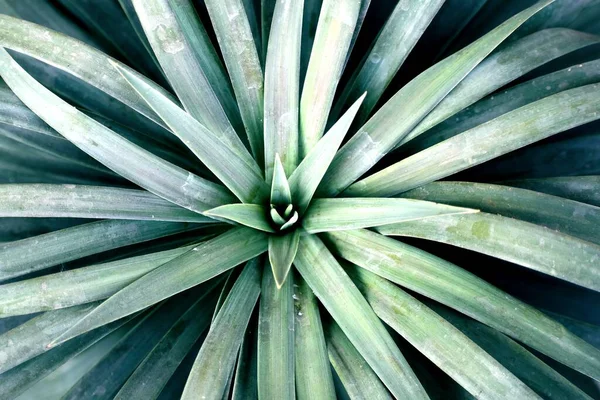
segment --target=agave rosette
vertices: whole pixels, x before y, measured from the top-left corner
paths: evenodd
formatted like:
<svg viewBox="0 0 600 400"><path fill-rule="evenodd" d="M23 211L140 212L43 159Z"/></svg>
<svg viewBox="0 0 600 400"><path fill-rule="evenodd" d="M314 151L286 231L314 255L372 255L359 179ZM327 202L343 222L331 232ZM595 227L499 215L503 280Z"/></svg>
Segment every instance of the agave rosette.
<svg viewBox="0 0 600 400"><path fill-rule="evenodd" d="M578 24L584 12L600 16L594 1L573 2L545 0L521 6L503 5L495 20L486 1L403 0L384 6L368 0L205 0L198 8L189 0L109 0L100 11L94 1L59 0L60 8L44 2L38 16L9 2L0 7L43 25L0 14L0 164L5 172L0 189L0 215L9 223L46 220L49 232L0 243L0 398L31 397L51 381L70 374L57 398L183 399L399 398L576 399L595 395L582 382L600 381L600 350L576 335L583 329L599 332L593 325L542 311L439 256L447 247L431 245L435 241L464 249L453 253L488 262L498 259L527 269L592 298L600 289L600 179L575 166L565 177L500 171L499 178L515 177L499 184L483 163L501 157L496 166L512 163L506 154L563 132L573 132L600 119L600 63L590 56L600 39ZM414 47L433 40L432 26L463 33L440 33L440 51L422 63L429 66L402 85L394 79ZM388 18L362 57L356 54L370 10ZM562 147L546 140L538 158Z"/></svg>

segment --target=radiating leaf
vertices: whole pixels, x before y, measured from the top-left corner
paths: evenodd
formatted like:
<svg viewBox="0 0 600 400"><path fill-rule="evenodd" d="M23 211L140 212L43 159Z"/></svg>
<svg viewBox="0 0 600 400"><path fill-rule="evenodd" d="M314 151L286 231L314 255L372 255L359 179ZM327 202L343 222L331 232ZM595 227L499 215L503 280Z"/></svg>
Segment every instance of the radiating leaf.
<svg viewBox="0 0 600 400"><path fill-rule="evenodd" d="M275 160L275 154L279 154L287 177L291 174L298 164L298 124L300 52L303 8L304 0L277 0L271 25L266 60L264 90L264 135L265 173L267 182L271 182Z"/></svg>
<svg viewBox="0 0 600 400"><path fill-rule="evenodd" d="M288 205L292 203L292 198L289 185L284 168L282 164L280 159L279 154L275 154L275 159L271 189L270 204L275 205Z"/></svg>
<svg viewBox="0 0 600 400"><path fill-rule="evenodd" d="M74 326L55 339L52 345L56 345L72 337L133 313L199 284L205 282L245 261L258 255L267 250L267 239L264 234L245 228L235 228L217 237L202 243L150 272L118 292L102 303L94 312L90 313L83 318ZM216 284L218 280L211 280L211 284Z"/></svg>
<svg viewBox="0 0 600 400"><path fill-rule="evenodd" d="M201 227L202 226L184 223L144 221L105 220L80 225L0 245L0 281L2 281L90 255L182 232Z"/></svg>
<svg viewBox="0 0 600 400"><path fill-rule="evenodd" d="M168 381L202 334L210 325L211 317L215 301L215 297L212 293L205 296L199 297L195 302L172 326L169 330L135 370L120 389L114 398L127 400L135 398L156 399Z"/></svg>
<svg viewBox="0 0 600 400"><path fill-rule="evenodd" d="M210 223L215 221L211 219L177 206L145 191L95 186L68 185L26 184L0 185L0 217L56 217L110 219L124 219Z"/></svg>
<svg viewBox="0 0 600 400"><path fill-rule="evenodd" d="M257 204L228 204L204 212L204 214L212 218L223 219L236 222L243 225L266 232L275 232L274 228L272 227L267 218L265 207Z"/></svg>
<svg viewBox="0 0 600 400"><path fill-rule="evenodd" d="M600 246L537 225L487 213L479 213L475 215L445 216L435 217L414 223L410 222L379 227L378 231L386 235L417 237L441 242L483 253L586 287L600 292Z"/></svg>
<svg viewBox="0 0 600 400"><path fill-rule="evenodd" d="M566 198L600 207L600 176L572 176L567 177L559 177L532 179L505 181L500 183L510 186L519 187Z"/></svg>
<svg viewBox="0 0 600 400"><path fill-rule="evenodd" d="M319 20L303 86L300 104L300 160L306 157L322 136L325 130L327 121L337 87L342 74L346 59L358 18L361 5L361 0L324 0L320 8Z"/></svg>
<svg viewBox="0 0 600 400"><path fill-rule="evenodd" d="M449 57L430 68L406 85L393 97L343 146L334 159L331 167L321 184L318 193L322 197L330 197L341 192L366 172L389 151L428 113L477 65L507 37L529 18L554 0L544 0L518 14L459 52Z"/></svg>
<svg viewBox="0 0 600 400"><path fill-rule="evenodd" d="M482 322L567 365L598 380L600 368L600 351L569 332L561 325L535 309L499 290L472 274L452 264L426 252L400 242L366 230L329 232L324 236L331 244L331 248L336 254L361 267L369 270L391 281L455 309Z"/></svg>
<svg viewBox="0 0 600 400"><path fill-rule="evenodd" d="M260 164L264 160L263 137L263 73L258 52L253 34L251 20L255 17L249 14L243 0L209 0L205 2L214 29L228 70L249 141L254 157Z"/></svg>
<svg viewBox="0 0 600 400"><path fill-rule="evenodd" d="M258 395L259 399L277 399L286 400L295 398L294 368L295 364L294 347L294 323L293 278L289 276L281 288L277 288L271 270L270 263L266 261L263 269L259 313L258 336L258 371L257 375Z"/></svg>
<svg viewBox="0 0 600 400"><path fill-rule="evenodd" d="M367 97L357 117L357 124L362 125L367 119L388 86L404 62L411 51L446 0L406 0L398 3L378 34L375 41L346 85L336 104L336 113L340 112L363 93L368 92Z"/></svg>
<svg viewBox="0 0 600 400"><path fill-rule="evenodd" d="M540 399L535 393L497 361L451 324L416 299L389 282L364 269L350 267L350 274L378 316L463 387L476 397L490 399Z"/></svg>
<svg viewBox="0 0 600 400"><path fill-rule="evenodd" d="M100 51L80 41L38 25L4 15L0 15L0 46L20 52L54 66L76 77L97 88L125 104L157 123L162 124L159 118L146 104L111 65L109 61L115 61ZM168 93L156 85L157 89L168 95ZM130 68L123 65L124 68Z"/></svg>
<svg viewBox="0 0 600 400"><path fill-rule="evenodd" d="M187 381L183 394L181 399L196 399L201 398L218 399L227 397L228 393L229 380L234 369L238 353L248 324L254 308L260 294L262 264L261 266L258 257L247 263L232 289L213 323L196 359Z"/></svg>
<svg viewBox="0 0 600 400"><path fill-rule="evenodd" d="M133 0L132 2L151 46L167 78L187 111L203 125L211 131L227 138L227 143L231 144L234 150L240 150L244 147L234 128L238 127L239 113L228 78L207 34L198 17L190 0Z"/></svg>
<svg viewBox="0 0 600 400"><path fill-rule="evenodd" d="M257 335L257 322L258 318L252 318L246 330L245 334L238 357L238 362L236 367L234 383L231 396L232 400L258 400L257 377L257 350L258 346ZM256 309L254 314L257 314Z"/></svg>
<svg viewBox="0 0 600 400"><path fill-rule="evenodd" d="M396 398L424 399L428 398L423 388L386 330L364 298L342 268L317 236L304 233L301 237L298 252L294 264L319 300L340 326L346 335Z"/></svg>
<svg viewBox="0 0 600 400"><path fill-rule="evenodd" d="M434 182L422 187L403 193L402 197L432 201L464 207L477 208L489 213L497 214L545 226L549 228L600 245L600 208L591 205L523 189L514 188L507 186L465 182Z"/></svg>
<svg viewBox="0 0 600 400"><path fill-rule="evenodd" d="M289 183L294 203L301 213L305 211L309 204L321 180L325 174L328 168L351 125L356 114L366 95L364 93L352 106L319 141L310 152L302 161L289 178Z"/></svg>
<svg viewBox="0 0 600 400"><path fill-rule="evenodd" d="M362 400L391 400L392 398L386 388L368 364L344 334L339 326L332 321L327 325L326 332L329 358L332 365L351 399Z"/></svg>
<svg viewBox="0 0 600 400"><path fill-rule="evenodd" d="M231 195L222 187L164 161L121 137L90 118L79 112L38 83L17 64L4 49L0 49L0 74L19 98L47 123L80 148L115 172L161 197L194 211L200 211L233 201Z"/></svg>
<svg viewBox="0 0 600 400"><path fill-rule="evenodd" d="M238 198L244 202L262 201L265 197L267 192L267 187L264 181L261 170L248 152L241 143L237 146L221 131L211 131L204 126L174 103L140 79L121 68L115 66L140 95L165 122L173 132Z"/></svg>
<svg viewBox="0 0 600 400"><path fill-rule="evenodd" d="M298 228L292 231L279 236L273 235L269 236L268 255L274 279L278 289L281 288L287 277L297 252L300 234Z"/></svg>
<svg viewBox="0 0 600 400"><path fill-rule="evenodd" d="M538 67L552 60L579 49L599 42L600 38L596 36L563 28L556 28L539 31L512 43L501 49L484 60L459 83L448 96L443 99L398 145L402 145L446 119L517 78Z"/></svg>
<svg viewBox="0 0 600 400"><path fill-rule="evenodd" d="M297 283L294 288L294 305L295 323L294 327L295 339L295 365L296 393L299 400L317 399L336 399L335 389L328 357L322 324L317 301L315 296L310 288L302 278L295 276L293 280Z"/></svg>
<svg viewBox="0 0 600 400"><path fill-rule="evenodd" d="M304 217L302 223L305 230L310 233L363 228L412 221L416 223L420 220L442 215L448 215L477 213L479 210L473 209L456 207L431 202L407 199L374 198L338 198L334 199L318 199L313 202Z"/></svg>
<svg viewBox="0 0 600 400"><path fill-rule="evenodd" d="M391 196L450 175L558 133L600 118L600 84L593 84L558 93L512 111L484 124L442 142L390 166L354 184L343 193L348 196Z"/></svg>

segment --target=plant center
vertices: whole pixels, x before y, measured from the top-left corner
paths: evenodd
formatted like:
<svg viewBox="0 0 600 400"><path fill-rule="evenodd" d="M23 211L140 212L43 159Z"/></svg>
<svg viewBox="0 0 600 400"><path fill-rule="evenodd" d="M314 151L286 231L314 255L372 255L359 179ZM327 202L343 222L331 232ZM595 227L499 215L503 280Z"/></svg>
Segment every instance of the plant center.
<svg viewBox="0 0 600 400"><path fill-rule="evenodd" d="M299 218L299 214L292 204L280 205L270 204L269 216L270 220L277 230L282 231L292 228L297 222Z"/></svg>

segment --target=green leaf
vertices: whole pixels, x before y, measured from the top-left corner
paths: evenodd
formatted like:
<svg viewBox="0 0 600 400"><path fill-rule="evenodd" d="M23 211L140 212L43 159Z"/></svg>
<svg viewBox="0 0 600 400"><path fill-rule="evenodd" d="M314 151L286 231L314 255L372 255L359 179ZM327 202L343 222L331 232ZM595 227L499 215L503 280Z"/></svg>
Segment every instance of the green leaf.
<svg viewBox="0 0 600 400"><path fill-rule="evenodd" d="M17 64L4 49L0 49L0 74L18 97L42 119L81 149L120 175L157 195L188 209L199 211L232 202L232 196L221 186L205 180L189 172L175 166L153 155L147 151L131 143L75 109L38 83Z"/></svg>
<svg viewBox="0 0 600 400"><path fill-rule="evenodd" d="M281 236L269 235L268 255L274 279L278 289L281 288L287 277L297 252L300 234L298 229L294 229L294 230Z"/></svg>
<svg viewBox="0 0 600 400"><path fill-rule="evenodd" d="M95 310L84 317L75 325L54 340L52 344L54 346L75 336L123 317L129 315L215 277L243 262L260 254L267 250L267 239L265 235L247 228L235 228L217 237L202 243L150 272L118 292L105 301ZM212 280L210 284L216 284L216 280Z"/></svg>
<svg viewBox="0 0 600 400"><path fill-rule="evenodd" d="M113 97L160 125L162 125L162 121L147 105L110 64L114 60L100 51L78 40L38 25L4 15L0 15L0 46L28 55L62 70L80 79ZM165 95L170 96L167 91L147 80L149 84L153 85ZM123 64L119 64L143 79L148 79Z"/></svg>
<svg viewBox="0 0 600 400"><path fill-rule="evenodd" d="M7 284L0 286L0 318L18 315L23 315L78 305L100 300L107 298L154 269L188 251L192 246L185 247L84 267Z"/></svg>
<svg viewBox="0 0 600 400"><path fill-rule="evenodd" d="M109 219L124 219L210 223L215 221L201 215L179 207L156 196L146 191L96 186L69 185L29 184L6 184L0 186L0 217L55 217Z"/></svg>
<svg viewBox="0 0 600 400"><path fill-rule="evenodd" d="M65 309L47 312L31 319L15 328L1 335L0 336L0 373L7 371L49 350L47 345L56 335L75 324L80 318L88 313L96 307L99 303L93 303L85 305L78 306Z"/></svg>
<svg viewBox="0 0 600 400"><path fill-rule="evenodd" d="M302 213L306 210L317 188L328 168L351 125L354 118L360 106L366 95L365 92L346 112L319 141L310 152L302 161L289 178L289 183L293 199L296 206Z"/></svg>
<svg viewBox="0 0 600 400"><path fill-rule="evenodd" d="M477 127L453 137L390 166L354 184L343 193L348 196L375 196L388 197L442 178L492 159L558 133L600 118L600 84L592 84L562 92L524 106Z"/></svg>
<svg viewBox="0 0 600 400"><path fill-rule="evenodd" d="M244 0L210 0L203 2L206 6L226 64L249 141L254 157L260 164L264 160L263 137L263 73L250 21L254 17L249 15L244 4Z"/></svg>
<svg viewBox="0 0 600 400"><path fill-rule="evenodd" d="M488 213L497 214L537 224L600 245L600 208L582 203L532 191L504 186L479 183L461 182L434 182L419 188L403 193L402 197L432 201L464 207L478 208Z"/></svg>
<svg viewBox="0 0 600 400"><path fill-rule="evenodd" d="M247 264L237 280L213 323L207 336L202 345L188 378L183 392L182 399L196 399L200 398L219 399L227 397L230 377L234 369L238 353L247 327L254 308L260 294L261 284L261 267L258 257Z"/></svg>
<svg viewBox="0 0 600 400"><path fill-rule="evenodd" d="M237 222L237 223L256 229L266 232L276 232L268 221L265 208L261 205L255 204L228 204L204 212L204 215L214 218Z"/></svg>
<svg viewBox="0 0 600 400"><path fill-rule="evenodd" d="M361 0L324 0L320 8L320 13L314 41L303 86L300 104L300 159L304 158L318 142L325 130L327 121L337 87L342 74L348 52L356 25L361 4Z"/></svg>
<svg viewBox="0 0 600 400"><path fill-rule="evenodd" d="M257 377L257 350L258 342L256 337L257 325L257 318L252 317L250 325L247 329L242 343L238 357L238 361L235 373L235 379L231 396L232 400L258 400Z"/></svg>
<svg viewBox="0 0 600 400"><path fill-rule="evenodd" d="M527 189L562 197L600 207L600 176L570 176L568 177L557 177L534 179L529 179L506 181L500 182L505 185Z"/></svg>
<svg viewBox="0 0 600 400"><path fill-rule="evenodd" d="M264 200L268 190L259 167L248 152L240 142L241 147L237 146L221 131L212 132L166 97L133 75L115 65L125 78L165 122L173 132L241 201L248 203Z"/></svg>
<svg viewBox="0 0 600 400"><path fill-rule="evenodd" d="M425 201L406 199L374 198L337 198L335 199L318 199L313 202L304 217L302 223L305 230L310 233L316 233L329 231L355 229L399 223L404 223L410 221L417 221L442 215L477 213L479 210L451 206Z"/></svg>
<svg viewBox="0 0 600 400"><path fill-rule="evenodd" d="M270 204L275 205L287 205L292 204L292 198L289 185L284 168L282 164L280 159L279 154L275 154L275 161L272 181L271 190L270 200Z"/></svg>
<svg viewBox="0 0 600 400"><path fill-rule="evenodd" d="M502 364L524 383L544 398L571 399L592 399L580 389L547 365L521 345L494 329L472 320L437 304L433 308L435 312L439 314L446 320L459 329L479 346Z"/></svg>
<svg viewBox="0 0 600 400"><path fill-rule="evenodd" d="M477 215L441 216L416 222L410 222L379 227L378 231L384 235L417 237L449 244L496 257L600 292L600 246L536 225L501 216L485 213L478 213Z"/></svg>
<svg viewBox="0 0 600 400"><path fill-rule="evenodd" d="M335 390L330 366L327 351L318 303L311 289L301 277L295 275L294 305L295 323L294 327L295 339L295 365L296 393L299 400L314 399L336 399Z"/></svg>
<svg viewBox="0 0 600 400"><path fill-rule="evenodd" d="M375 373L335 322L331 321L326 328L327 343L329 358L332 365L351 399L362 400L391 400L392 398L386 388Z"/></svg>
<svg viewBox="0 0 600 400"><path fill-rule="evenodd" d="M415 45L440 9L445 0L407 0L409 1L398 2L385 24L378 34L375 41L346 85L336 104L336 115L363 93L368 91L368 95L357 117L357 124L361 125L366 121L395 75L398 71Z"/></svg>
<svg viewBox="0 0 600 400"><path fill-rule="evenodd" d="M201 335L210 325L212 312L214 307L214 298L213 293L199 297L195 302L172 326L169 330L135 370L116 394L114 399L126 400L135 398L156 399L183 360L190 351Z"/></svg>
<svg viewBox="0 0 600 400"><path fill-rule="evenodd" d="M238 126L239 112L225 71L207 33L201 23L190 0L132 0L134 8L154 52L168 80L187 111L205 127L216 134L225 136L235 150L243 150L244 146L234 129Z"/></svg>
<svg viewBox="0 0 600 400"><path fill-rule="evenodd" d="M270 263L266 261L263 269L261 297L259 311L258 338L258 399L295 399L294 367L295 363L294 348L294 316L293 289L293 280L292 275L287 279L281 288L277 288L271 270Z"/></svg>
<svg viewBox="0 0 600 400"><path fill-rule="evenodd" d="M291 174L298 164L298 125L300 53L303 9L304 0L277 0L271 24L265 70L264 94L264 135L265 173L267 182L272 181L275 159L275 155L279 153L287 177Z"/></svg>
<svg viewBox="0 0 600 400"><path fill-rule="evenodd" d="M539 399L535 393L497 361L451 324L413 297L396 286L366 270L358 268L349 268L350 274L378 316L435 364L474 396L489 399Z"/></svg>
<svg viewBox="0 0 600 400"><path fill-rule="evenodd" d="M182 232L202 226L184 223L144 221L105 220L80 225L0 245L0 281L16 277L90 255Z"/></svg>
<svg viewBox="0 0 600 400"><path fill-rule="evenodd" d="M394 342L367 302L336 260L317 236L304 233L301 237L298 252L294 264L319 300L340 326L349 339L396 398L427 399L427 395L416 377Z"/></svg>
<svg viewBox="0 0 600 400"><path fill-rule="evenodd" d="M491 55L482 62L461 81L448 96L443 99L397 146L407 142L487 95L536 68L552 60L579 49L598 43L600 38L585 33L562 28L555 28L536 32L510 44Z"/></svg>
<svg viewBox="0 0 600 400"><path fill-rule="evenodd" d="M318 193L322 197L331 197L341 192L371 168L388 152L463 79L476 66L513 32L534 14L553 2L553 0L544 0L524 10L467 47L433 66L406 85L398 92L343 146L334 159L330 169L321 184Z"/></svg>
<svg viewBox="0 0 600 400"><path fill-rule="evenodd" d="M491 327L512 337L537 350L595 379L600 378L600 351L569 332L561 325L550 319L546 315L501 291L474 275L452 264L426 252L390 238L364 230L333 232L325 234L326 239L330 242L335 253L355 264L400 285L455 309Z"/></svg>

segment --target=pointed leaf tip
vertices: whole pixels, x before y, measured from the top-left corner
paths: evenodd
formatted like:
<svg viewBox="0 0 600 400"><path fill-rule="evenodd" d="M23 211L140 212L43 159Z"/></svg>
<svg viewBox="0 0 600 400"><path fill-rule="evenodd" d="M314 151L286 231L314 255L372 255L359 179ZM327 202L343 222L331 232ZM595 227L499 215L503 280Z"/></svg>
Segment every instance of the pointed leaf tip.
<svg viewBox="0 0 600 400"><path fill-rule="evenodd" d="M277 288L281 289L286 280L297 252L300 234L299 235L299 230L295 230L283 236L273 236L269 237L269 243L268 247L269 259L273 275Z"/></svg>
<svg viewBox="0 0 600 400"><path fill-rule="evenodd" d="M278 153L276 153L275 157L274 170L271 189L271 204L278 205L284 205L292 203L292 198L290 189L289 185L282 162Z"/></svg>

